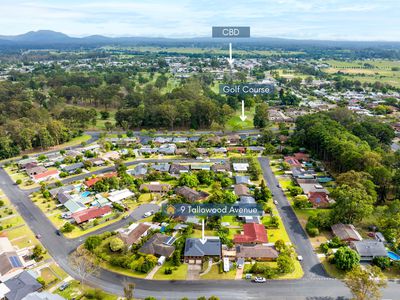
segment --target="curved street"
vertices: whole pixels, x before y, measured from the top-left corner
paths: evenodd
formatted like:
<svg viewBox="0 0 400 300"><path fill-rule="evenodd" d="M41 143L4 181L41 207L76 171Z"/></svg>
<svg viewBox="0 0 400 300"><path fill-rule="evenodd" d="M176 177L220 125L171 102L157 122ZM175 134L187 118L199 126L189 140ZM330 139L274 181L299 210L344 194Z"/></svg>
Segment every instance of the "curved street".
<svg viewBox="0 0 400 300"><path fill-rule="evenodd" d="M89 276L85 282L90 285L118 295L123 295L123 281L135 282L135 297L143 298L149 296L153 296L159 299L179 299L185 297L194 298L214 295L224 299L338 299L345 299L351 296L349 291L341 281L328 277L313 250L308 238L281 189L277 187L277 181L271 169L267 158L259 158L264 177L275 198L278 202L278 209L290 238L295 245L298 253L304 257L302 264L305 275L301 280L273 280L263 284L257 284L242 280L237 281L220 280L208 281L204 280L194 281L162 281L139 279L117 274L103 269L95 276ZM39 208L28 198L32 190L26 191L21 190L11 179L2 167L0 173L0 187L15 206L25 221L35 234L41 234L41 242L58 264L70 275L77 280L81 280L80 275L69 265L68 256L74 249L84 241L85 236L74 239L69 239L56 235L56 230L52 224ZM398 281L391 281L383 292L386 299L398 299L400 288ZM125 225L134 220L132 215L128 218L89 234L90 235L106 231L112 231ZM104 169L93 173L102 173L108 170ZM139 163L141 161L135 161L127 164ZM161 160L145 160L148 162ZM77 180L79 176L70 179ZM88 175L84 174L82 178Z"/></svg>

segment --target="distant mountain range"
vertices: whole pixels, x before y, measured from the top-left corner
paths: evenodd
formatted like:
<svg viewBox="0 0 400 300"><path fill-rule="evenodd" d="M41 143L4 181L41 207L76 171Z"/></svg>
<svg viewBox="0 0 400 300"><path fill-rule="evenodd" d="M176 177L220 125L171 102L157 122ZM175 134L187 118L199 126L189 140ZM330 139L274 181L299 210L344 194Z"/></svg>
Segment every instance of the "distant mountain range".
<svg viewBox="0 0 400 300"><path fill-rule="evenodd" d="M79 38L71 37L63 33L49 30L40 30L38 31L31 31L20 35L10 36L0 35L0 48L30 48L73 47L88 46L92 47L106 45L126 45L172 46L182 46L201 47L225 45L228 41L227 39L197 38L161 38L139 37L120 37L112 38L99 35L95 35ZM236 45L244 46L266 46L272 48L309 48L313 47L332 48L372 48L395 49L400 49L400 42L356 41L334 41L312 40L301 40L264 37L266 38L233 39L229 39L229 42L234 41Z"/></svg>

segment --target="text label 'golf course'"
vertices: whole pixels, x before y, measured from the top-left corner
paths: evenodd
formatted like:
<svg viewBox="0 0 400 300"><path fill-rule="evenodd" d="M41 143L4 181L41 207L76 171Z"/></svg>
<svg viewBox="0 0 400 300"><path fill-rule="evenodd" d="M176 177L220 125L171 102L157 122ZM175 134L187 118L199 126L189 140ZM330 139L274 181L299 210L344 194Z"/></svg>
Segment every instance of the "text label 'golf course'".
<svg viewBox="0 0 400 300"><path fill-rule="evenodd" d="M250 27L246 26L233 27L233 26L216 26L212 27L212 37L215 38L249 38L250 36Z"/></svg>
<svg viewBox="0 0 400 300"><path fill-rule="evenodd" d="M220 94L231 95L239 95L237 94L246 95L250 94L252 95L267 94L271 94L274 90L274 86L270 84L220 84L219 87L219 92Z"/></svg>

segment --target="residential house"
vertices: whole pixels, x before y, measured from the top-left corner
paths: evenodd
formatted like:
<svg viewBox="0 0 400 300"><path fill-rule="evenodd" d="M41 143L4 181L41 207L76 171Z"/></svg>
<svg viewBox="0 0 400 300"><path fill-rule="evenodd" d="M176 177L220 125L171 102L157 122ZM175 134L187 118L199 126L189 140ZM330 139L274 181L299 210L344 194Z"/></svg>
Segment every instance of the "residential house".
<svg viewBox="0 0 400 300"><path fill-rule="evenodd" d="M98 217L102 217L112 212L112 209L108 206L104 206L102 207L92 207L85 210L79 211L72 214L71 216L75 221L78 225L79 224L98 218Z"/></svg>
<svg viewBox="0 0 400 300"><path fill-rule="evenodd" d="M211 169L210 165L206 164L191 164L190 167L191 170L196 171L204 170L206 171L210 171Z"/></svg>
<svg viewBox="0 0 400 300"><path fill-rule="evenodd" d="M112 202L121 202L121 201L129 198L134 196L134 193L130 191L130 190L126 188L127 189L118 190L110 192L109 193L107 198Z"/></svg>
<svg viewBox="0 0 400 300"><path fill-rule="evenodd" d="M238 184L234 185L234 191L235 195L239 197L240 196L248 196L250 195L250 191L248 187L246 185L242 184Z"/></svg>
<svg viewBox="0 0 400 300"><path fill-rule="evenodd" d="M140 163L132 169L128 170L127 173L134 176L142 177L147 174L147 165L144 163Z"/></svg>
<svg viewBox="0 0 400 300"><path fill-rule="evenodd" d="M37 165L37 163L38 163L36 158L27 158L25 159L19 160L17 163L18 167L21 169L25 169L26 167L27 166L35 164Z"/></svg>
<svg viewBox="0 0 400 300"><path fill-rule="evenodd" d="M142 237L147 235L150 229L151 229L151 225L144 223L133 223L127 228L122 228L118 230L117 231L117 235L126 245L130 246L139 242Z"/></svg>
<svg viewBox="0 0 400 300"><path fill-rule="evenodd" d="M170 243L174 241L174 238L171 237L160 233L156 233L146 241L143 245L138 251L139 253L148 254L154 255L159 257L163 256L167 258L170 257L175 250L175 247Z"/></svg>
<svg viewBox="0 0 400 300"><path fill-rule="evenodd" d="M175 154L175 152L177 148L175 144L164 144L159 147L158 152L167 155L171 155Z"/></svg>
<svg viewBox="0 0 400 300"><path fill-rule="evenodd" d="M219 237L207 237L204 243L198 238L187 238L185 243L184 254L184 261L187 263L195 263L201 261L205 258L221 258L221 242Z"/></svg>
<svg viewBox="0 0 400 300"><path fill-rule="evenodd" d="M387 252L385 248L384 243L376 240L363 240L361 241L355 241L351 243L351 247L360 255L360 261L371 261L376 257L387 257Z"/></svg>
<svg viewBox="0 0 400 300"><path fill-rule="evenodd" d="M39 174L35 175L34 174L32 179L37 183L45 181L51 181L49 180L59 179L59 174L61 173L57 170L47 170L46 172Z"/></svg>
<svg viewBox="0 0 400 300"><path fill-rule="evenodd" d="M290 165L292 167L299 167L303 166L301 164L295 157L291 156L288 156L284 158L284 161Z"/></svg>
<svg viewBox="0 0 400 300"><path fill-rule="evenodd" d="M348 242L359 241L363 240L361 236L352 224L345 224L339 223L331 226L334 235L340 239L341 241Z"/></svg>
<svg viewBox="0 0 400 300"><path fill-rule="evenodd" d="M162 163L158 164L155 164L151 165L151 168L156 171L163 172L169 172L170 168L170 164L168 163Z"/></svg>
<svg viewBox="0 0 400 300"><path fill-rule="evenodd" d="M179 187L175 189L175 192L176 194L181 196L190 202L193 202L203 200L207 198L209 194L205 192L201 191L197 191L190 188L186 186L182 186L184 187Z"/></svg>
<svg viewBox="0 0 400 300"><path fill-rule="evenodd" d="M241 245L236 245L236 257L239 259L249 260L266 261L273 261L277 259L279 254L279 253L275 248L274 246L270 245L257 244L255 245L249 245L239 244Z"/></svg>
<svg viewBox="0 0 400 300"><path fill-rule="evenodd" d="M229 161L226 161L222 163L217 163L211 166L211 170L214 172L229 172L231 171L231 167Z"/></svg>
<svg viewBox="0 0 400 300"><path fill-rule="evenodd" d="M311 159L310 158L309 154L304 153L300 152L294 153L294 158L300 162L307 162Z"/></svg>
<svg viewBox="0 0 400 300"><path fill-rule="evenodd" d="M37 276L31 271L24 271L12 278L4 282L4 283L9 290L10 291L4 295L7 300L21 300L27 295L40 290L42 286L37 280Z"/></svg>
<svg viewBox="0 0 400 300"><path fill-rule="evenodd" d="M308 193L308 199L312 204L314 208L325 208L329 207L330 203L328 195L324 192L316 192L312 191Z"/></svg>
<svg viewBox="0 0 400 300"><path fill-rule="evenodd" d="M0 280L6 276L14 273L19 270L23 269L24 265L23 258L18 255L15 249L7 237L0 237Z"/></svg>
<svg viewBox="0 0 400 300"><path fill-rule="evenodd" d="M260 224L261 222L260 218L259 216L249 215L244 215L240 214L237 216L245 221L245 223L255 223ZM239 199L239 204L257 204L254 198L255 197L242 195Z"/></svg>
<svg viewBox="0 0 400 300"><path fill-rule="evenodd" d="M234 236L233 240L235 244L258 244L267 243L268 241L267 233L265 228L263 224L249 223L243 225L243 232L242 234L238 234Z"/></svg>
<svg viewBox="0 0 400 300"><path fill-rule="evenodd" d="M115 161L119 159L120 158L120 154L116 151L111 151L107 152L101 155L100 158L107 161Z"/></svg>
<svg viewBox="0 0 400 300"><path fill-rule="evenodd" d="M70 199L63 203L65 208L71 213L75 213L86 210L87 208L82 202L78 201L76 201L72 195L68 194L67 194Z"/></svg>
<svg viewBox="0 0 400 300"><path fill-rule="evenodd" d="M105 165L106 162L102 159L97 157L93 158L88 159L88 161L92 163L93 166L97 167Z"/></svg>
<svg viewBox="0 0 400 300"><path fill-rule="evenodd" d="M235 176L235 180L236 184L251 184L250 179L250 177L248 176Z"/></svg>
<svg viewBox="0 0 400 300"><path fill-rule="evenodd" d="M25 172L26 172L28 176L33 177L34 175L41 174L47 171L47 169L43 166L35 166L31 168L25 168Z"/></svg>
<svg viewBox="0 0 400 300"><path fill-rule="evenodd" d="M144 191L146 192L164 194L168 192L171 188L171 185L167 184L161 184L157 182L150 182L152 183L145 184L145 183L140 185L140 191Z"/></svg>
<svg viewBox="0 0 400 300"><path fill-rule="evenodd" d="M69 174L73 174L74 173L78 170L84 168L84 166L83 162L80 162L69 165L66 165L62 167L62 170L67 173Z"/></svg>
<svg viewBox="0 0 400 300"><path fill-rule="evenodd" d="M172 163L174 164L171 164L169 171L170 174L175 175L180 175L180 174L189 172L190 168L188 165L184 165L176 164Z"/></svg>
<svg viewBox="0 0 400 300"><path fill-rule="evenodd" d="M233 166L233 170L236 172L247 172L249 167L249 164L247 163L233 163L232 166Z"/></svg>
<svg viewBox="0 0 400 300"><path fill-rule="evenodd" d="M245 149L248 151L261 153L262 152L265 150L265 147L259 146L249 146Z"/></svg>
<svg viewBox="0 0 400 300"><path fill-rule="evenodd" d="M93 186L96 183L104 178L110 178L115 177L119 174L116 172L112 172L108 173L98 177L91 178L85 181L84 184L89 188Z"/></svg>

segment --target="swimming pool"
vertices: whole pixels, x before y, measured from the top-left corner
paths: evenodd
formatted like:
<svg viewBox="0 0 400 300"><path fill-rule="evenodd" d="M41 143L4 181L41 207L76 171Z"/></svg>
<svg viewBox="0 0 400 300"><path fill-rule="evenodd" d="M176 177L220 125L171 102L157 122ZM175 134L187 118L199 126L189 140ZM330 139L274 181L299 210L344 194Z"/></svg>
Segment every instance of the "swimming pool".
<svg viewBox="0 0 400 300"><path fill-rule="evenodd" d="M400 255L399 255L396 253L391 251L387 251L388 257L393 260L397 261L400 260Z"/></svg>

